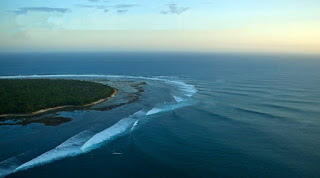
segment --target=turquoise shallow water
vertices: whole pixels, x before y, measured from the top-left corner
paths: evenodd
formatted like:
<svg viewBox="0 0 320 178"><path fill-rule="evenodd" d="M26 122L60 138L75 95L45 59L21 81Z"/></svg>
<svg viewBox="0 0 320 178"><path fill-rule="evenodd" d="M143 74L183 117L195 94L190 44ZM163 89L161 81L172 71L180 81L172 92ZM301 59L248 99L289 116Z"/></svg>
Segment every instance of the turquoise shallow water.
<svg viewBox="0 0 320 178"><path fill-rule="evenodd" d="M96 109L92 110L61 111L56 115L72 118L72 121L54 127L36 123L25 126L0 126L0 175L11 177L272 177L319 177L320 147L319 139L320 135L320 58L313 56L256 55L217 54L140 53L39 54L0 54L0 78L69 78L102 82L119 88L119 95L101 106L128 103L109 110ZM144 82L143 92L139 92L135 84Z"/></svg>

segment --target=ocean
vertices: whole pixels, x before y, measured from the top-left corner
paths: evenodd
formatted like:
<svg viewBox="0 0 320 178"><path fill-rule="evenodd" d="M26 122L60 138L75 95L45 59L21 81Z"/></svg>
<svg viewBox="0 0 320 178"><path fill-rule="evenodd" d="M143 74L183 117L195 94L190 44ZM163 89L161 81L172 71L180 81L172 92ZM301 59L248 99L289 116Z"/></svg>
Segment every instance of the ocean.
<svg viewBox="0 0 320 178"><path fill-rule="evenodd" d="M262 54L184 53L110 53L0 53L0 78L59 78L88 80L108 84L119 89L118 95L107 102L86 110L62 111L46 114L71 118L70 122L62 123L56 126L48 126L42 123L33 123L25 125L0 125L0 176L15 177L129 177L280 177L320 177L320 56L306 55ZM14 122L0 120L0 124Z"/></svg>

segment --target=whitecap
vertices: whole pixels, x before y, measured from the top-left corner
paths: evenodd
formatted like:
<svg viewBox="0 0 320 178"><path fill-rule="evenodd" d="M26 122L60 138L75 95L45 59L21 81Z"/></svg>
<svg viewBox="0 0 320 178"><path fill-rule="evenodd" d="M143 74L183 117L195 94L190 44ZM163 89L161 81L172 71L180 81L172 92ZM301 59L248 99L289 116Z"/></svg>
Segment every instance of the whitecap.
<svg viewBox="0 0 320 178"><path fill-rule="evenodd" d="M173 97L177 103L182 102L184 100L180 97L174 96Z"/></svg>
<svg viewBox="0 0 320 178"><path fill-rule="evenodd" d="M145 112L141 110L126 118L122 119L112 126L96 134L86 142L85 142L81 148L82 151L86 152L99 147L102 144L112 140L120 136L125 133L128 129L132 128L134 124L137 120L140 117L145 115Z"/></svg>
<svg viewBox="0 0 320 178"><path fill-rule="evenodd" d="M175 110L179 108L182 108L183 107L192 105L192 102L188 101L184 101L179 103L166 105L155 107L148 111L146 115L148 116L153 115L159 113L171 111Z"/></svg>
<svg viewBox="0 0 320 178"><path fill-rule="evenodd" d="M139 120L136 120L133 125L131 129L132 132L138 125L139 121Z"/></svg>
<svg viewBox="0 0 320 178"><path fill-rule="evenodd" d="M21 165L14 170L14 172L34 167L40 165L52 162L53 161L65 158L66 157L75 156L83 152L80 148L83 143L89 139L92 134L92 133L88 131L84 131L70 138L58 146L51 150L42 154L39 156Z"/></svg>
<svg viewBox="0 0 320 178"><path fill-rule="evenodd" d="M81 148L82 151L86 152L96 148L101 144L111 140L122 134L129 128L131 128L132 124L136 121L135 120L129 117L129 118L122 119L114 125L98 133L88 140Z"/></svg>
<svg viewBox="0 0 320 178"><path fill-rule="evenodd" d="M135 124L138 118L145 116L145 112L141 110L135 113L129 117L122 119L118 122L112 126L107 128L104 130L96 134L88 131L84 131L70 138L64 142L53 149L48 151L33 159L19 166L14 166L12 170L7 169L6 174L7 174L31 168L37 166L45 164L58 160L68 157L75 156L85 153L99 147L102 144L112 140L123 134Z"/></svg>
<svg viewBox="0 0 320 178"><path fill-rule="evenodd" d="M146 115L150 115L158 113L162 111L163 109L155 107L156 108L152 108L152 109L148 111Z"/></svg>

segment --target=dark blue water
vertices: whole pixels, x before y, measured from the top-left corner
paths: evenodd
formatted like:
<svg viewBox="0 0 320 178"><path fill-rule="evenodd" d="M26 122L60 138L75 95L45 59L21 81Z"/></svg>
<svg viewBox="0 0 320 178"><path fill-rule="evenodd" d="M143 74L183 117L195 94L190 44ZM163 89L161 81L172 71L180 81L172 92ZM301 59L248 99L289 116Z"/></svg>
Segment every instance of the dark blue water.
<svg viewBox="0 0 320 178"><path fill-rule="evenodd" d="M73 120L55 127L41 124L32 124L25 126L0 126L0 176L17 177L320 177L320 56L220 54L166 53L70 53L61 54L21 53L21 54L0 54L0 76L23 77L69 78L99 81L119 88L119 95L104 104L121 102L130 98L137 91L131 83L138 82L147 82L143 87L144 91L137 101L109 110L63 111L55 114L69 117Z"/></svg>

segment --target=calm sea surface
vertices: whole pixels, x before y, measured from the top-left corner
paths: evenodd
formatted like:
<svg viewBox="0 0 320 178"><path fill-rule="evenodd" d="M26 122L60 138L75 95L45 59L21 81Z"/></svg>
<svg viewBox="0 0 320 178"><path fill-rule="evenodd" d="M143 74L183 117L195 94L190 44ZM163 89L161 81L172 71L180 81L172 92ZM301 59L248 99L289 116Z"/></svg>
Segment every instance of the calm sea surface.
<svg viewBox="0 0 320 178"><path fill-rule="evenodd" d="M128 103L110 110L89 110L61 111L54 114L73 119L57 126L46 126L40 122L23 126L0 126L0 176L17 177L179 177L320 177L320 57L313 56L222 54L145 53L69 53L61 54L22 53L18 54L0 54L0 78L63 78L98 81L119 88L119 95L104 104ZM143 92L138 93L136 86L138 82L143 83ZM139 98L132 101L132 97Z"/></svg>

